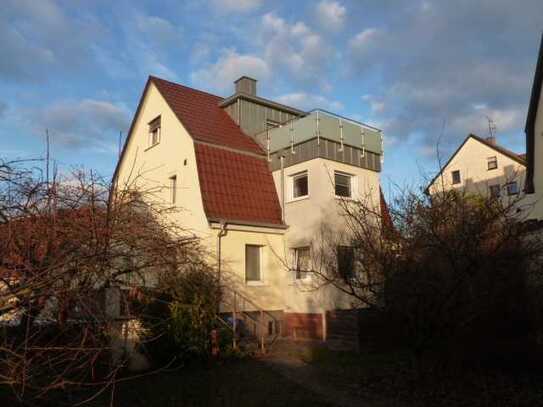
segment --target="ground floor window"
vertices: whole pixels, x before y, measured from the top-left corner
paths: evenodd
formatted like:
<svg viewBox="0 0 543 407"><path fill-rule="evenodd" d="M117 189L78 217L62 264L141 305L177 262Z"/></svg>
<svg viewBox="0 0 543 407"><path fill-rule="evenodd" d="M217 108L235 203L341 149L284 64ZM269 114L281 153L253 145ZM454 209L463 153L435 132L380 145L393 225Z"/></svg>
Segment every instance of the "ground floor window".
<svg viewBox="0 0 543 407"><path fill-rule="evenodd" d="M299 247L293 249L293 266L295 273L295 278L298 280L306 279L310 276L311 266L310 251L310 247L309 246L305 247Z"/></svg>
<svg viewBox="0 0 543 407"><path fill-rule="evenodd" d="M245 245L245 274L246 282L253 282L262 281L261 264L262 254L261 256L262 246L254 245Z"/></svg>
<svg viewBox="0 0 543 407"><path fill-rule="evenodd" d="M354 275L354 264L355 266L354 257L354 248L350 246L337 246L337 268L338 276L345 280L351 279Z"/></svg>
<svg viewBox="0 0 543 407"><path fill-rule="evenodd" d="M514 181L507 184L506 185L507 194L510 196L519 194L518 182Z"/></svg>

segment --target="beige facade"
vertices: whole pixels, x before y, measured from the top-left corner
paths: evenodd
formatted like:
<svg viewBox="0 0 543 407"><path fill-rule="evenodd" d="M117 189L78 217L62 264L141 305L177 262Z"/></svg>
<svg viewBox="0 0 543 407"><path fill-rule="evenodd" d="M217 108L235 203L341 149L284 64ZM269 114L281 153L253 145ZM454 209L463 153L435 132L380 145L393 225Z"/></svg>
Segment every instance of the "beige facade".
<svg viewBox="0 0 543 407"><path fill-rule="evenodd" d="M179 209L172 214L175 221L190 232L199 236L208 252L212 263L217 263L219 230L210 225L204 211L195 155L194 142L185 128L177 118L153 83L151 82L143 99L119 166L117 177L119 187L135 184L144 191L149 191L157 204L168 205L171 198L169 179L175 175L177 187L175 204ZM263 308L271 310L283 309L282 297L284 268L274 253L284 253L284 229L279 229L245 226L227 225L225 236L221 238L222 251L221 262L223 278L233 284L236 289L253 299ZM262 260L263 280L262 284L252 285L245 284L245 244L262 246ZM155 146L149 146L149 123L159 116L161 117L160 141Z"/></svg>
<svg viewBox="0 0 543 407"><path fill-rule="evenodd" d="M154 84L150 82L129 136L125 149L118 166L117 182L120 189L135 183L137 187L149 192L159 204L168 204L170 199L169 179L175 175L177 183L176 204L180 209L176 216L180 224L202 237L208 237L210 231L204 211L196 163L194 142L185 128L175 115ZM149 123L159 116L161 117L161 125L159 141L155 146L149 146Z"/></svg>
<svg viewBox="0 0 543 407"><path fill-rule="evenodd" d="M487 196L498 191L500 197L505 203L512 200L518 200L522 193L526 170L526 166L520 157L511 157L512 153L505 154L502 148L496 148L489 142L470 135L463 144L452 157L428 188L428 192L432 194L453 189L457 189L472 194Z"/></svg>
<svg viewBox="0 0 543 407"><path fill-rule="evenodd" d="M282 170L273 171L274 179L279 196L282 197L281 204L284 209L285 221L289 226L286 236L286 246L285 261L292 262L292 250L296 248L315 246L318 242L321 227L332 227L340 234L344 233L344 222L341 209L342 198L335 196L334 177L336 172L351 176L351 191L353 200L368 200L378 208L379 202L379 172L320 158L316 158L311 160L293 165ZM286 292L286 309L295 312L317 313L326 310L351 307L352 298L332 287L322 287L316 289L320 282L315 279L296 279L293 271L288 273L288 282ZM307 196L297 198L293 196L294 179L302 174L307 174L308 186Z"/></svg>
<svg viewBox="0 0 543 407"><path fill-rule="evenodd" d="M293 248L309 245L323 224L331 225L341 234L343 225L339 205L345 198L336 197L334 185L335 172L340 173L344 180L349 180L350 199L369 199L379 208L379 171L318 157L272 172L273 182L284 213L283 224L262 224L225 219L221 221L208 215L200 177L198 148L204 142L195 139L159 88L150 79L142 98L116 171L115 179L119 189L132 185L151 193L153 202L163 205L173 205L179 209L171 215L175 222L201 238L211 261L220 271L221 281L247 298L261 309L294 314L320 314L328 310L352 307L350 297L331 287L317 287L314 279L298 279L291 269ZM304 197L292 197L293 176L303 172L307 174L309 193ZM247 278L248 263L247 254L248 247L258 251L259 280L255 281ZM160 128L157 134L150 130L160 117ZM214 145L214 148L229 150L228 146ZM246 304L245 309L256 308L251 304ZM172 204L172 193L176 195Z"/></svg>

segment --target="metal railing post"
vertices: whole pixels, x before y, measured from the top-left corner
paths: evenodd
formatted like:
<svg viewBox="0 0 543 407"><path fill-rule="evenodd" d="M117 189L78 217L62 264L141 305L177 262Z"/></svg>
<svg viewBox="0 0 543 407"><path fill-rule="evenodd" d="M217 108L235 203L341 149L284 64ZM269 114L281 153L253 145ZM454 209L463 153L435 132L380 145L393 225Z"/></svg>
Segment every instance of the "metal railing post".
<svg viewBox="0 0 543 407"><path fill-rule="evenodd" d="M262 309L260 311L260 327L261 345L261 349L262 353L265 353L264 334L264 313Z"/></svg>
<svg viewBox="0 0 543 407"><path fill-rule="evenodd" d="M236 349L237 345L237 337L236 333L237 323L237 304L236 293L234 290L233 297L233 302L234 302L233 306L233 310L232 314L233 318L233 348Z"/></svg>

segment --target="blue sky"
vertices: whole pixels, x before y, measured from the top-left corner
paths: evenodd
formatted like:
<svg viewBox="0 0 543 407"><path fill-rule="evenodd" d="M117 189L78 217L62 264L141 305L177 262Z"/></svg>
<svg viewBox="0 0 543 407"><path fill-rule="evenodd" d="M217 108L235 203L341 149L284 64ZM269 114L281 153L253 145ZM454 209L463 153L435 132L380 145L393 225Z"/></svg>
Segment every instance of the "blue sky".
<svg viewBox="0 0 543 407"><path fill-rule="evenodd" d="M524 124L543 21L543 9L539 0L427 1L358 0L276 1L257 0L117 1L3 0L0 17L0 150L4 158L32 158L44 156L44 130L50 131L52 155L62 171L80 165L110 176L116 163L119 130L125 133L149 73L224 96L233 93L233 80L244 74L258 78L260 95L304 109L321 107L383 128L386 152L382 183L416 184L435 170L437 141L442 156L447 157L470 131L486 137L489 117L496 123L498 142L518 152L524 152Z"/></svg>

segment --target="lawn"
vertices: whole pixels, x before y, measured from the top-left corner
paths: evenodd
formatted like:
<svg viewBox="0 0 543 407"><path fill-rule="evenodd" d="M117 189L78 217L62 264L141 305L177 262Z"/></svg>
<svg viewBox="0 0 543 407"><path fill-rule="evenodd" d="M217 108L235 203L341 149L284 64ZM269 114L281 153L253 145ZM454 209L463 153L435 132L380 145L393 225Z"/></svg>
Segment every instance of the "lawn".
<svg viewBox="0 0 543 407"><path fill-rule="evenodd" d="M114 405L120 407L177 407L216 406L227 407L272 406L306 406L325 407L330 405L321 401L318 396L308 391L299 385L282 377L259 360L245 359L217 364L206 367L196 365L183 368L176 371L147 376L123 383L117 387ZM109 397L102 397L88 405L94 407L108 405Z"/></svg>
<svg viewBox="0 0 543 407"><path fill-rule="evenodd" d="M319 376L327 378L328 384L337 390L346 392L355 399L362 400L369 406L396 406L400 407L443 406L497 407L502 406L543 406L543 372L541 368L535 370L531 368L507 370L494 368L465 368L452 371L436 370L419 376L412 367L408 355L402 352L382 351L373 350L359 353L341 352L331 352L324 349L314 349L303 352L299 355Z"/></svg>

